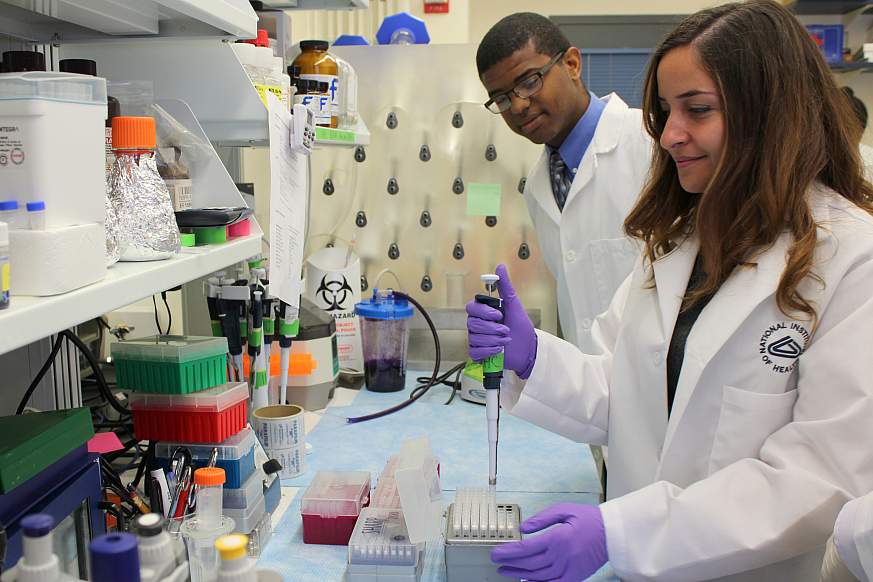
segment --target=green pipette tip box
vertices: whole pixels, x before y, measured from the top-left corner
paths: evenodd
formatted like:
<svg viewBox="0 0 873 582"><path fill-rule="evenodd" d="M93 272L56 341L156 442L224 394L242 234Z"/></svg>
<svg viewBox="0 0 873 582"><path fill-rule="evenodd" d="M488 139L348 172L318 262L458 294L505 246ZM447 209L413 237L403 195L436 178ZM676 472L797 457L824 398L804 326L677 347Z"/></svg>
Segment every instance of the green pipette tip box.
<svg viewBox="0 0 873 582"><path fill-rule="evenodd" d="M186 394L202 391L227 382L226 355L228 351L227 340L223 337L177 336L164 335L113 343L110 349L116 369L117 384L119 388L145 392L172 394Z"/></svg>
<svg viewBox="0 0 873 582"><path fill-rule="evenodd" d="M89 441L95 435L89 408L79 408L58 411L42 412L16 416L0 417L0 494L5 494L32 478L49 466Z"/></svg>

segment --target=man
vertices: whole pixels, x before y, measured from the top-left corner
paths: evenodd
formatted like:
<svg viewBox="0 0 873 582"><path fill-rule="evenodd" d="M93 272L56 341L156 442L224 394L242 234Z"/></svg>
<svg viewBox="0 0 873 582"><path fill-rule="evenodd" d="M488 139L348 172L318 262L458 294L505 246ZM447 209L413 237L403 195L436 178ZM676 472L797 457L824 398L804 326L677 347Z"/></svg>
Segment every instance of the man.
<svg viewBox="0 0 873 582"><path fill-rule="evenodd" d="M627 277L640 250L623 235L623 222L641 190L650 164L651 141L644 129L640 110L629 108L616 93L601 99L588 91L581 80L582 56L550 19L534 13L518 13L503 18L488 31L479 46L476 58L480 79L489 94L488 110L502 115L510 129L537 144L545 144L544 151L527 178L524 194L544 258L557 283L558 310L563 336L586 352L594 351L589 331L595 317L606 310L617 287Z"/></svg>

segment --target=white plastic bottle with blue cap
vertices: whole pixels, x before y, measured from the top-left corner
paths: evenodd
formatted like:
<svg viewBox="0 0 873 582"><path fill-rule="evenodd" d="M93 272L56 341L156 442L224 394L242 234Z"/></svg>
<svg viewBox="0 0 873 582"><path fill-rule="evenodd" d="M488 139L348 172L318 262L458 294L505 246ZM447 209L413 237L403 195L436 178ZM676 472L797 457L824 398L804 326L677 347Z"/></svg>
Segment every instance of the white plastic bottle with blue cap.
<svg viewBox="0 0 873 582"><path fill-rule="evenodd" d="M23 554L14 570L3 576L3 582L71 582L77 579L61 572L58 558L53 552L53 537L52 530L56 523L51 516L44 514L34 514L24 517L21 521L21 528L23 532Z"/></svg>

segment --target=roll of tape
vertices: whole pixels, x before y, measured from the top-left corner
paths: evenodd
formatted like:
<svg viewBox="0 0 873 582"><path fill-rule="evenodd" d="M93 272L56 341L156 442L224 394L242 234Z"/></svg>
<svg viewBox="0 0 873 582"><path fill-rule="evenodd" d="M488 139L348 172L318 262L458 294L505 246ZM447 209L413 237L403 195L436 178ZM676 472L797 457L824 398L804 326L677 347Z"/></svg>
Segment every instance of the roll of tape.
<svg viewBox="0 0 873 582"><path fill-rule="evenodd" d="M267 450L280 450L301 447L305 444L304 409L296 405L272 405L256 409L253 414L253 427L257 436L263 447Z"/></svg>
<svg viewBox="0 0 873 582"><path fill-rule="evenodd" d="M281 465L282 469L278 474L281 479L291 479L299 476L306 471L306 463L305 446L301 446L284 449L264 449L269 457L278 461Z"/></svg>

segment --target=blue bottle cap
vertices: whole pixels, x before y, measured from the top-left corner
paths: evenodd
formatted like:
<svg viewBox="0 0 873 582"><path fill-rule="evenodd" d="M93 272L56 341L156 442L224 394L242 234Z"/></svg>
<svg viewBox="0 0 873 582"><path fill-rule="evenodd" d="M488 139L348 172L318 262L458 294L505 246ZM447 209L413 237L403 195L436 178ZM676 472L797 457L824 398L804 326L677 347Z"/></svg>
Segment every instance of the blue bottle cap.
<svg viewBox="0 0 873 582"><path fill-rule="evenodd" d="M406 12L402 12L397 14L386 17L383 21L377 33L376 37L378 44L429 44L430 38L424 20L416 17Z"/></svg>
<svg viewBox="0 0 873 582"><path fill-rule="evenodd" d="M4 201L0 201L0 211L9 211L18 209L18 202L14 200L6 200Z"/></svg>
<svg viewBox="0 0 873 582"><path fill-rule="evenodd" d="M50 515L44 514L32 514L23 518L20 523L25 536L31 538L36 538L43 537L51 532L55 524L54 520Z"/></svg>
<svg viewBox="0 0 873 582"><path fill-rule="evenodd" d="M334 42L332 46L369 46L370 44L365 37L358 35L341 34Z"/></svg>
<svg viewBox="0 0 873 582"><path fill-rule="evenodd" d="M393 292L386 296L381 296L378 289L374 289L372 299L363 301L355 305L355 311L358 315L372 319L393 320L409 318L413 315L413 310L408 301L394 294Z"/></svg>
<svg viewBox="0 0 873 582"><path fill-rule="evenodd" d="M41 211L45 210L46 206L44 201L37 201L35 202L28 202L26 205L26 210L29 212Z"/></svg>
<svg viewBox="0 0 873 582"><path fill-rule="evenodd" d="M113 533L100 536L92 540L89 549L91 564L91 582L140 582L140 567L136 536L128 533Z"/></svg>

